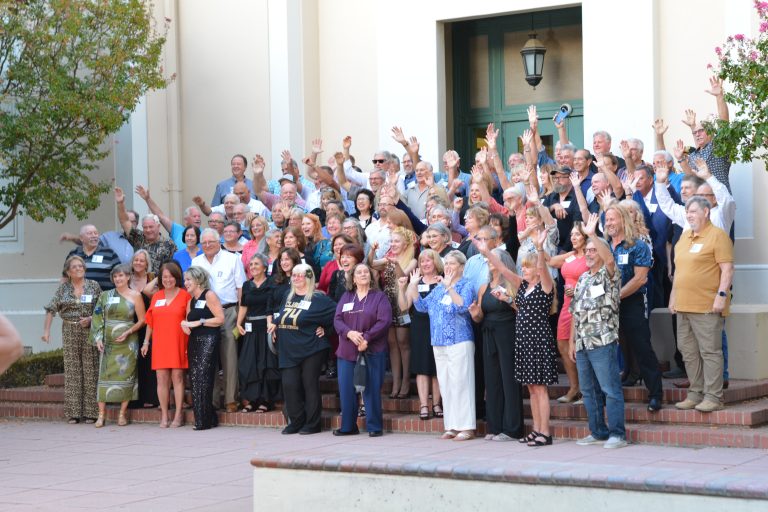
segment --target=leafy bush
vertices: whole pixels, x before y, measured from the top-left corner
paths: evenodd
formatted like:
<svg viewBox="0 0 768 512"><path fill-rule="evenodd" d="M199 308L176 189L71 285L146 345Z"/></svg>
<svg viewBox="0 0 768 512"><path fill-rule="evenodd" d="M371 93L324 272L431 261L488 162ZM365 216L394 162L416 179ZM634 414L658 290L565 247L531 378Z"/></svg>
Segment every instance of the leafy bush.
<svg viewBox="0 0 768 512"><path fill-rule="evenodd" d="M43 352L23 357L10 367L4 374L0 375L0 388L9 388L42 385L46 376L50 374L63 373L64 369L63 358L63 349L51 350L53 351Z"/></svg>

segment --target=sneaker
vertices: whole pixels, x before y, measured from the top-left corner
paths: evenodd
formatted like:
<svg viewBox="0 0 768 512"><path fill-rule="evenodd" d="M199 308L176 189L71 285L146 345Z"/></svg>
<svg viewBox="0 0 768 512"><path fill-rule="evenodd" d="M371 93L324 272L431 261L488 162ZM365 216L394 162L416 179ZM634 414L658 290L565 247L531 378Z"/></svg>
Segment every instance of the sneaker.
<svg viewBox="0 0 768 512"><path fill-rule="evenodd" d="M504 433L500 433L492 437L492 441L502 442L506 442L511 441L514 439Z"/></svg>
<svg viewBox="0 0 768 512"><path fill-rule="evenodd" d="M684 401L676 403L675 406L677 409L684 410L690 410L696 408L696 406L701 402L697 402L687 397Z"/></svg>
<svg viewBox="0 0 768 512"><path fill-rule="evenodd" d="M597 439L591 434L587 436L576 441L576 444L580 446L585 446L598 444L602 444L606 442L606 440Z"/></svg>
<svg viewBox="0 0 768 512"><path fill-rule="evenodd" d="M607 449L613 449L620 448L624 447L628 445L627 441L623 438L615 436L611 436L605 443L603 447Z"/></svg>
<svg viewBox="0 0 768 512"><path fill-rule="evenodd" d="M716 411L721 410L725 407L720 403L709 400L705 400L694 407L698 412L707 413Z"/></svg>

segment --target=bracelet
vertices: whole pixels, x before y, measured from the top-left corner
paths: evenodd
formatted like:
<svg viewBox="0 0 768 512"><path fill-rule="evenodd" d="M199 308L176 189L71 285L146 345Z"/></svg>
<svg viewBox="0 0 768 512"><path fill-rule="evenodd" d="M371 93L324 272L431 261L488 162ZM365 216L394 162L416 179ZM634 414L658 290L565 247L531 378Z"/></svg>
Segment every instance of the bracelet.
<svg viewBox="0 0 768 512"><path fill-rule="evenodd" d="M147 346L151 343L147 340L144 340L143 344L141 345L143 346Z"/></svg>
<svg viewBox="0 0 768 512"><path fill-rule="evenodd" d="M682 163L687 160L684 158L681 159L678 159L677 161L678 163Z"/></svg>

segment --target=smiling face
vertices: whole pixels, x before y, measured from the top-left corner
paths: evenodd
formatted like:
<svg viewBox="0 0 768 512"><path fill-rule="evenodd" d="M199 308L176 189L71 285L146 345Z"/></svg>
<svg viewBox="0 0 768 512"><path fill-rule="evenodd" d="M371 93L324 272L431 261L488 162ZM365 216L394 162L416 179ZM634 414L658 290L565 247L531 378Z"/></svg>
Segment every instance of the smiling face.
<svg viewBox="0 0 768 512"><path fill-rule="evenodd" d="M361 287L366 288L370 287L371 283L371 274L369 269L366 265L362 264L358 264L354 269L353 277L353 281L355 285L359 288Z"/></svg>
<svg viewBox="0 0 768 512"><path fill-rule="evenodd" d="M521 268L522 274L523 279L529 282L529 283L537 279L538 275L536 267L532 265L523 264Z"/></svg>
<svg viewBox="0 0 768 512"><path fill-rule="evenodd" d="M184 236L184 242L187 247L193 247L197 245L197 237L195 233L194 229L186 229Z"/></svg>
<svg viewBox="0 0 768 512"><path fill-rule="evenodd" d="M599 255L596 248L595 243L590 240L585 244L585 261L587 265L590 270L595 271L599 269L603 264L602 260Z"/></svg>
<svg viewBox="0 0 768 512"><path fill-rule="evenodd" d="M184 286L188 293L189 292L192 296L196 295L197 294L193 293L197 288L197 284L195 280L194 279L190 277L188 273L184 273Z"/></svg>
<svg viewBox="0 0 768 512"><path fill-rule="evenodd" d="M292 270L295 265L293 260L291 258L287 253L283 253L280 258L280 266L283 272L287 274L290 274Z"/></svg>
<svg viewBox="0 0 768 512"><path fill-rule="evenodd" d="M150 218L146 218L142 221L142 225L144 237L147 242L151 243L158 240L160 232L160 224L156 222Z"/></svg>
<svg viewBox="0 0 768 512"><path fill-rule="evenodd" d="M586 241L586 239L578 228L574 227L570 234L570 240L572 245L574 249L579 249L583 248Z"/></svg>
<svg viewBox="0 0 768 512"><path fill-rule="evenodd" d="M346 235L353 239L353 240L358 241L358 231L356 225L352 222L345 222L343 225L342 232Z"/></svg>
<svg viewBox="0 0 768 512"><path fill-rule="evenodd" d="M335 236L341 232L341 223L336 216L332 216L327 219L326 225L326 229L331 237Z"/></svg>
<svg viewBox="0 0 768 512"><path fill-rule="evenodd" d="M610 148L611 144L605 136L601 134L593 136L593 151L595 155L602 155L610 152Z"/></svg>
<svg viewBox="0 0 768 512"><path fill-rule="evenodd" d="M469 194L469 198L471 203L475 203L481 201L482 197L480 189L480 185L476 183L472 183L470 187Z"/></svg>
<svg viewBox="0 0 768 512"><path fill-rule="evenodd" d="M347 244L343 238L339 237L333 242L333 246L332 249L334 256L338 259L340 255L340 254L341 249Z"/></svg>
<svg viewBox="0 0 768 512"><path fill-rule="evenodd" d="M252 220L250 226L250 231L252 239L259 240L265 235L265 229L264 224L257 218Z"/></svg>
<svg viewBox="0 0 768 512"><path fill-rule="evenodd" d="M343 253L345 254L341 254L339 261L341 269L347 272L351 270L354 266L358 264L357 260L354 255L347 253Z"/></svg>
<svg viewBox="0 0 768 512"><path fill-rule="evenodd" d="M122 272L118 272L112 275L112 281L116 288L120 289L126 287L128 283L129 277L128 275Z"/></svg>
<svg viewBox="0 0 768 512"><path fill-rule="evenodd" d="M312 237L314 230L314 224L312 220L308 217L304 217L301 221L301 229L305 236L306 237Z"/></svg>
<svg viewBox="0 0 768 512"><path fill-rule="evenodd" d="M247 164L241 156L236 156L231 159L231 171L233 176L237 181L241 181L244 176Z"/></svg>
<svg viewBox="0 0 768 512"><path fill-rule="evenodd" d="M239 199L235 196L227 196L224 201L224 206L226 217L230 219L234 218L234 209L235 205L240 204Z"/></svg>
<svg viewBox="0 0 768 512"><path fill-rule="evenodd" d="M80 260L74 259L70 261L70 262L66 273L70 280L79 280L84 278L85 274L85 266Z"/></svg>
<svg viewBox="0 0 768 512"><path fill-rule="evenodd" d="M165 290L168 290L176 288L176 280L172 273L168 269L164 269L162 273L161 279L162 285Z"/></svg>
<svg viewBox="0 0 768 512"><path fill-rule="evenodd" d="M266 239L266 243L272 253L278 250L282 247L282 238L279 233L275 233Z"/></svg>
<svg viewBox="0 0 768 512"><path fill-rule="evenodd" d="M219 252L220 248L220 241L210 233L202 234L201 243L202 249L204 253L208 258L212 258Z"/></svg>
<svg viewBox="0 0 768 512"><path fill-rule="evenodd" d="M132 271L138 274L142 274L147 271L148 267L148 262L145 253L139 251L134 257L132 263Z"/></svg>
<svg viewBox="0 0 768 512"><path fill-rule="evenodd" d="M298 249L297 240L296 236L291 232L289 231L284 234L284 238L283 242L285 247L288 248Z"/></svg>
<svg viewBox="0 0 768 512"><path fill-rule="evenodd" d="M458 261L454 258L449 256L444 259L444 265L445 273L448 273L453 270L454 276L459 276L463 273L463 269L464 265L463 265Z"/></svg>
<svg viewBox="0 0 768 512"><path fill-rule="evenodd" d="M420 255L418 262L421 273L425 276L430 276L434 275L436 270L434 262L430 256L426 255Z"/></svg>
<svg viewBox="0 0 768 512"><path fill-rule="evenodd" d="M289 219L288 225L295 228L302 229L303 216L298 214L294 215L292 214Z"/></svg>
<svg viewBox="0 0 768 512"><path fill-rule="evenodd" d="M369 196L366 194L358 194L355 201L357 209L361 212L369 212L372 206Z"/></svg>
<svg viewBox="0 0 768 512"><path fill-rule="evenodd" d="M686 210L686 219L694 233L698 233L705 227L710 212L705 208L701 207L698 203L692 202Z"/></svg>
<svg viewBox="0 0 768 512"><path fill-rule="evenodd" d="M623 223L622 218L618 211L619 210L613 209L609 209L605 214L605 231L607 235L613 238L618 236L623 233Z"/></svg>
<svg viewBox="0 0 768 512"><path fill-rule="evenodd" d="M702 123L697 123L692 130L692 134L697 148L700 149L707 145L712 139L712 136L708 134L701 124Z"/></svg>
<svg viewBox="0 0 768 512"><path fill-rule="evenodd" d="M255 278L259 278L263 277L266 271L266 268L260 259L256 258L249 262L249 270L251 275Z"/></svg>
<svg viewBox="0 0 768 512"><path fill-rule="evenodd" d="M223 233L224 238L225 242L229 244L234 244L238 242L239 236L239 232L235 226L229 225L231 226L225 226Z"/></svg>
<svg viewBox="0 0 768 512"><path fill-rule="evenodd" d="M404 251L406 243L402 236L399 234L395 234L391 236L390 249L393 254L398 255L402 254Z"/></svg>

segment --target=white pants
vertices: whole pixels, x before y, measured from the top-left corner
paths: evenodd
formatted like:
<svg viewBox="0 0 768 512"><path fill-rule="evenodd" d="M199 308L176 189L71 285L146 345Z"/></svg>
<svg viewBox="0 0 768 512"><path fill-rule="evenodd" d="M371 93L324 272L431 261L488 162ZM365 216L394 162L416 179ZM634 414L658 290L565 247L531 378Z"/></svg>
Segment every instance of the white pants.
<svg viewBox="0 0 768 512"><path fill-rule="evenodd" d="M474 430L476 426L476 418L474 360L475 343L471 341L467 341L448 346L433 346L437 375L442 397L444 415L443 422L446 430Z"/></svg>

